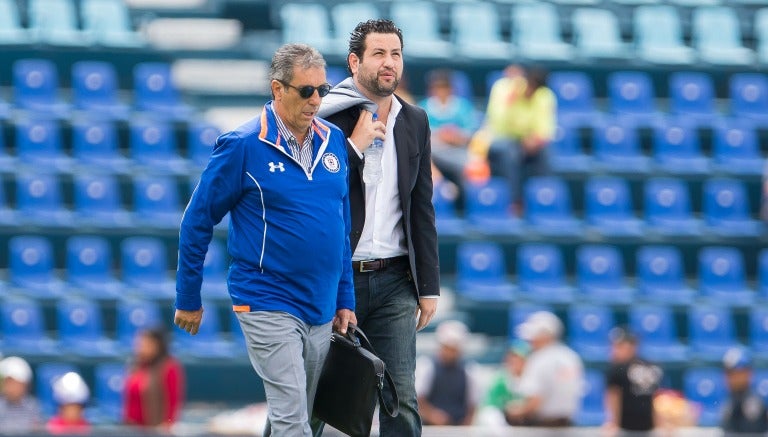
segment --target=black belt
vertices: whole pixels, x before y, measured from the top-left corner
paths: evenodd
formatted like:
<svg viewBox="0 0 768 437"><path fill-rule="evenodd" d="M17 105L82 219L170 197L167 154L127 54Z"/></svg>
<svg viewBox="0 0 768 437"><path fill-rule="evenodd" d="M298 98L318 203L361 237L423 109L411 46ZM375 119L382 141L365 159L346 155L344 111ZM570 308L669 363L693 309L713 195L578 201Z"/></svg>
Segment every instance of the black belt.
<svg viewBox="0 0 768 437"><path fill-rule="evenodd" d="M408 258L407 256L398 256L389 258L373 259L357 261L352 261L353 271L363 273L376 271L384 269L392 265L403 262L407 262Z"/></svg>

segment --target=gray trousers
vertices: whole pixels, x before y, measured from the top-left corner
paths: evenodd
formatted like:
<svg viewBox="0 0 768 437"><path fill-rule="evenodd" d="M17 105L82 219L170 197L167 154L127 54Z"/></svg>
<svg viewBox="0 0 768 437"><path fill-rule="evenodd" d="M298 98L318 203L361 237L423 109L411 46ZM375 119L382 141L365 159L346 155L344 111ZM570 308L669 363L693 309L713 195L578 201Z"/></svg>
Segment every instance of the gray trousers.
<svg viewBox="0 0 768 437"><path fill-rule="evenodd" d="M276 436L312 436L309 422L318 381L330 344L332 330L331 322L317 326L312 326L289 314L282 312L262 312L236 313L245 337L250 360L257 373L263 380L268 406L268 418L272 434Z"/></svg>

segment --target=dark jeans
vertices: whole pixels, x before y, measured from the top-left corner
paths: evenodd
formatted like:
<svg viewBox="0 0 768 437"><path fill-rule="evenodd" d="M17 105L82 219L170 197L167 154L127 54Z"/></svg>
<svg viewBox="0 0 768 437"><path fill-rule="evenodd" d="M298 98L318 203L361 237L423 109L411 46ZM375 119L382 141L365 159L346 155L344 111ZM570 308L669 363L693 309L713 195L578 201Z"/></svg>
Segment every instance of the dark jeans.
<svg viewBox="0 0 768 437"><path fill-rule="evenodd" d="M523 186L526 180L533 176L542 176L549 173L549 167L546 146L536 154L530 155L524 154L521 147L516 141L509 139L497 139L492 142L488 154L488 160L492 176L506 179L509 183L511 199L513 203L523 203Z"/></svg>

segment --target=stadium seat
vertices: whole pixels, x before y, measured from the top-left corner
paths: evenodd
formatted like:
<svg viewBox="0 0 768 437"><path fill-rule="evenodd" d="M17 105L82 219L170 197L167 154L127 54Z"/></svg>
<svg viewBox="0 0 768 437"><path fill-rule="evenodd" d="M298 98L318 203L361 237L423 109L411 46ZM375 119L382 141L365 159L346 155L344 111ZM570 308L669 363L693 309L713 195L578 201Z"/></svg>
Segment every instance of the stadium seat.
<svg viewBox="0 0 768 437"><path fill-rule="evenodd" d="M610 307L601 305L575 304L568 307L566 317L567 321L568 343L585 361L607 363L610 358L611 347L609 333L616 323L613 311Z"/></svg>
<svg viewBox="0 0 768 437"><path fill-rule="evenodd" d="M638 336L639 341L638 352L641 357L654 363L683 363L689 359L689 348L680 341L671 306L654 304L652 305L634 305L629 308L628 313L629 325L631 332Z"/></svg>
<svg viewBox="0 0 768 437"><path fill-rule="evenodd" d="M145 43L140 33L135 31L131 23L128 7L124 1L120 0L81 0L81 15L84 32L91 41L99 45L110 47L142 47Z"/></svg>
<svg viewBox="0 0 768 437"><path fill-rule="evenodd" d="M764 402L768 402L768 370L764 369L755 369L753 372L751 386L752 390L762 398Z"/></svg>
<svg viewBox="0 0 768 437"><path fill-rule="evenodd" d="M384 18L378 4L373 2L354 1L349 3L335 3L331 8L330 16L333 23L333 35L335 39L334 47L330 50L335 50L338 54L346 56L348 53L348 40L350 35L358 23L364 20L378 18ZM329 83L335 85L335 83L329 81ZM345 71L344 77L348 76Z"/></svg>
<svg viewBox="0 0 768 437"><path fill-rule="evenodd" d="M765 74L753 73L734 73L729 80L729 94L730 110L732 115L738 118L750 119L756 122L764 124L768 122L768 78Z"/></svg>
<svg viewBox="0 0 768 437"><path fill-rule="evenodd" d="M629 48L622 40L618 18L611 10L600 8L578 8L573 12L572 19L574 44L579 55L586 58L602 58L625 59L631 56Z"/></svg>
<svg viewBox="0 0 768 437"><path fill-rule="evenodd" d="M18 45L30 43L31 39L28 30L23 27L17 1L15 0L0 0L0 45Z"/></svg>
<svg viewBox="0 0 768 437"><path fill-rule="evenodd" d="M203 266L203 272L202 295L208 300L224 300L228 301L230 296L227 288L228 255L225 243L214 238L209 244Z"/></svg>
<svg viewBox="0 0 768 437"><path fill-rule="evenodd" d="M574 216L571 204L571 192L563 179L557 176L539 176L529 178L526 182L524 188L524 208L526 220L530 228L543 235L578 235L583 231L582 221Z"/></svg>
<svg viewBox="0 0 768 437"><path fill-rule="evenodd" d="M646 180L644 188L644 207L646 222L654 232L663 235L701 235L702 221L692 215L692 211L689 192L685 182L679 179L660 177L652 177Z"/></svg>
<svg viewBox="0 0 768 437"><path fill-rule="evenodd" d="M547 81L548 87L552 89L557 99L558 121L563 124L579 126L584 125L591 125L601 120L602 114L596 107L592 80L587 73L579 71L557 71L549 74Z"/></svg>
<svg viewBox="0 0 768 437"><path fill-rule="evenodd" d="M174 336L172 344L172 350L175 355L183 357L185 356L204 359L213 358L231 359L237 354L234 343L230 341L224 336L218 311L215 310L216 306L210 303L203 301L203 307L213 309L205 312L204 319L197 334L193 336L188 333L177 326L174 329Z"/></svg>
<svg viewBox="0 0 768 437"><path fill-rule="evenodd" d="M19 354L23 356L57 356L61 354L57 341L48 336L44 323L42 306L40 302L26 297L22 299L3 299L0 303L0 326L2 330L2 345L4 354Z"/></svg>
<svg viewBox="0 0 768 437"><path fill-rule="evenodd" d="M425 1L411 1L409 2L392 2L390 8L390 17L402 30L404 40L409 41L409 48L405 53L411 56L446 59L451 56L453 49L452 44L442 39L439 24L439 17L434 3Z"/></svg>
<svg viewBox="0 0 768 437"><path fill-rule="evenodd" d="M754 29L754 33L757 43L757 57L760 63L764 64L768 64L768 8L760 8L755 14Z"/></svg>
<svg viewBox="0 0 768 437"><path fill-rule="evenodd" d="M6 197L5 190L0 187L0 226L17 226L20 222L17 216L17 211L11 208L8 202ZM0 143L3 141L0 139ZM0 146L2 148L2 143Z"/></svg>
<svg viewBox="0 0 768 437"><path fill-rule="evenodd" d="M188 132L187 149L190 164L198 169L203 169L207 165L216 143L217 139L221 132L219 128L209 123L202 122L190 124Z"/></svg>
<svg viewBox="0 0 768 437"><path fill-rule="evenodd" d="M435 219L437 230L439 235L445 235L460 236L465 234L467 224L465 220L458 216L456 209L456 201L459 194L459 191L455 184L444 181L439 181L434 183L432 201L435 211Z"/></svg>
<svg viewBox="0 0 768 437"><path fill-rule="evenodd" d="M715 105L716 94L712 77L708 73L683 71L670 73L669 80L670 113L680 116L684 116L687 120L701 124L708 124L717 121L720 115Z"/></svg>
<svg viewBox="0 0 768 437"><path fill-rule="evenodd" d="M694 60L694 50L684 44L681 20L677 9L670 5L640 5L635 9L633 17L633 29L635 37L636 52L642 60L662 64L691 64Z"/></svg>
<svg viewBox="0 0 768 437"><path fill-rule="evenodd" d="M491 178L483 183L468 183L464 185L465 205L465 216L469 225L476 230L482 233L495 235L516 234L521 231L521 220L513 214L509 184L506 180L498 178Z"/></svg>
<svg viewBox="0 0 768 437"><path fill-rule="evenodd" d="M153 237L128 237L121 242L121 269L123 282L132 289L131 293L137 297L153 299L172 299L176 297L175 282L169 275L167 264L167 251L161 240Z"/></svg>
<svg viewBox="0 0 768 437"><path fill-rule="evenodd" d="M58 177L48 174L40 174L18 173L16 177L16 206L22 223L40 225L51 227L68 227L73 225L71 211L65 208L62 200L61 187Z"/></svg>
<svg viewBox="0 0 768 437"><path fill-rule="evenodd" d="M755 299L756 295L755 291L747 286L743 256L739 250L731 247L710 246L700 249L698 259L698 273L699 285L702 295L710 299L715 303L727 306L751 306Z"/></svg>
<svg viewBox="0 0 768 437"><path fill-rule="evenodd" d="M54 269L54 257L52 243L44 237L29 235L16 235L9 240L8 245L10 285L19 289L26 297L43 298L59 298L65 291L64 282L58 277Z"/></svg>
<svg viewBox="0 0 768 437"><path fill-rule="evenodd" d="M73 102L76 109L87 111L88 118L105 118L126 119L130 116L129 106L120 101L118 94L118 80L115 68L110 62L94 61L78 61L73 64L71 69ZM92 0L88 3L98 3L102 0ZM113 3L113 0L107 0L107 3Z"/></svg>
<svg viewBox="0 0 768 437"><path fill-rule="evenodd" d="M118 357L117 343L105 335L100 306L92 300L67 298L58 301L56 305L57 309L57 329L61 347L77 356L102 359Z"/></svg>
<svg viewBox="0 0 768 437"><path fill-rule="evenodd" d="M0 171L7 172L15 172L18 161L17 157L11 155L7 152L12 148L10 147L6 147L6 141L4 135L0 135ZM1 101L0 105L2 105Z"/></svg>
<svg viewBox="0 0 768 437"><path fill-rule="evenodd" d="M644 222L633 213L635 209L627 181L621 178L609 176L592 176L585 182L585 222L600 234L612 236L641 236L643 232Z"/></svg>
<svg viewBox="0 0 768 437"><path fill-rule="evenodd" d="M130 156L136 165L149 172L156 173L168 173L185 175L189 172L187 160L180 156L175 133L171 124L164 121L145 121L131 123L130 130Z"/></svg>
<svg viewBox="0 0 768 437"><path fill-rule="evenodd" d="M126 364L120 363L99 363L94 366L94 375L93 398L95 404L97 421L101 423L120 423L123 419L123 405L125 381L127 374Z"/></svg>
<svg viewBox="0 0 768 437"><path fill-rule="evenodd" d="M711 232L726 236L740 236L757 237L765 230L765 224L750 217L750 202L743 182L737 179L725 178L709 178L704 181L703 212L705 223Z"/></svg>
<svg viewBox="0 0 768 437"><path fill-rule="evenodd" d="M696 295L696 291L687 285L684 273L682 255L677 247L670 245L646 245L639 248L636 254L636 270L638 291L647 301L673 305L689 305Z"/></svg>
<svg viewBox="0 0 768 437"><path fill-rule="evenodd" d="M459 294L473 300L510 302L513 297L517 287L507 278L507 273L505 256L500 245L492 242L460 242L457 248L457 270L456 289Z"/></svg>
<svg viewBox="0 0 768 437"><path fill-rule="evenodd" d="M758 258L757 273L758 284L757 285L760 298L764 300L768 299L768 249L764 249L759 252Z"/></svg>
<svg viewBox="0 0 768 437"><path fill-rule="evenodd" d="M96 172L103 173L127 173L130 169L130 161L118 151L118 141L116 129L112 122L87 120L85 121L73 121L72 126L73 140L72 138L73 155L76 160L76 165L83 167L90 173Z"/></svg>
<svg viewBox="0 0 768 437"><path fill-rule="evenodd" d="M717 426L721 420L722 408L727 396L727 391L723 371L719 368L710 368L691 368L684 371L683 380L683 391L686 398L697 405L700 409L698 420L698 426L705 427L710 427Z"/></svg>
<svg viewBox="0 0 768 437"><path fill-rule="evenodd" d="M550 150L549 159L549 164L556 173L589 173L593 170L592 157L584 152L580 139L577 127L568 125L562 121L556 127L554 138L551 143L547 146Z"/></svg>
<svg viewBox="0 0 768 437"><path fill-rule="evenodd" d="M545 303L568 303L572 301L576 289L567 282L563 255L560 248L556 245L544 243L521 243L517 249L517 264L516 268L521 297L526 300Z"/></svg>
<svg viewBox="0 0 768 437"><path fill-rule="evenodd" d="M574 425L582 427L599 427L605 423L604 395L606 387L605 376L600 370L590 368L585 371L584 391L584 395L581 406L574 420Z"/></svg>
<svg viewBox="0 0 768 437"><path fill-rule="evenodd" d="M705 174L710 172L710 160L702 154L699 137L695 125L690 123L686 114L680 117L668 118L666 122L655 127L653 137L653 152L655 163L658 169L671 174Z"/></svg>
<svg viewBox="0 0 768 437"><path fill-rule="evenodd" d="M752 352L758 359L763 360L768 359L768 309L764 306L755 306L749 310L748 344Z"/></svg>
<svg viewBox="0 0 768 437"><path fill-rule="evenodd" d="M51 417L56 414L57 408L56 403L53 397L53 391L52 386L55 381L66 373L73 372L79 372L76 366L67 362L45 362L38 365L35 371L35 393L45 417Z"/></svg>
<svg viewBox="0 0 768 437"><path fill-rule="evenodd" d="M68 114L70 107L58 97L59 89L58 69L52 61L44 59L19 59L13 63L13 96L15 106L32 112L37 116L48 115L54 117L63 117Z"/></svg>
<svg viewBox="0 0 768 437"><path fill-rule="evenodd" d="M458 55L475 60L509 60L513 53L513 48L511 44L503 39L502 35L499 11L494 3L453 3L451 7L451 34L453 43Z"/></svg>
<svg viewBox="0 0 768 437"><path fill-rule="evenodd" d="M73 292L89 299L117 299L122 297L123 285L115 276L113 272L113 259L110 245L106 237L100 236L73 235L66 240L66 276L68 284L74 288Z"/></svg>
<svg viewBox="0 0 768 437"><path fill-rule="evenodd" d="M37 41L56 46L87 46L88 41L79 29L75 3L71 0L29 0L27 11L28 15L30 32Z"/></svg>
<svg viewBox="0 0 768 437"><path fill-rule="evenodd" d="M123 299L117 302L116 327L116 338L122 350L126 352L132 351L136 335L143 330L155 328L163 325L161 313L159 308L155 302L150 300Z"/></svg>
<svg viewBox="0 0 768 437"><path fill-rule="evenodd" d="M130 213L123 208L117 181L114 176L108 175L77 174L74 178L74 211L79 225L87 225L102 228L125 228L132 226L132 219Z"/></svg>
<svg viewBox="0 0 768 437"><path fill-rule="evenodd" d="M289 3L279 5L280 26L283 43L294 43L299 42L308 44L323 52L334 51L334 40L331 33L331 24L326 7L320 2Z"/></svg>
<svg viewBox="0 0 768 437"><path fill-rule="evenodd" d="M735 334L735 328L730 308L722 305L712 306L699 305L688 308L688 341L693 358L709 362L721 362L723 356L728 349L738 344Z"/></svg>
<svg viewBox="0 0 768 437"><path fill-rule="evenodd" d="M20 121L16 122L16 150L19 166L28 169L32 169L36 172L52 172L71 171L73 160L64 152L61 135L61 129L58 122L42 119Z"/></svg>
<svg viewBox="0 0 768 437"><path fill-rule="evenodd" d="M133 70L134 86L134 106L141 111L148 111L151 117L162 116L183 121L188 119L194 113L193 108L183 102L174 82L169 64L157 62L145 62L136 64ZM305 20L312 16L305 11ZM302 9L306 9L306 5L301 5Z"/></svg>
<svg viewBox="0 0 768 437"><path fill-rule="evenodd" d="M564 41L562 37L560 22L557 9L554 5L546 3L517 3L512 8L511 22L512 34L512 41L517 45L519 55L524 58L539 60L557 60L566 61L573 58L573 47Z"/></svg>
<svg viewBox="0 0 768 437"><path fill-rule="evenodd" d="M165 228L177 228L180 224L182 213L179 202L178 189L175 179L167 176L136 176L133 181L134 203L134 213L135 221L146 226Z"/></svg>
<svg viewBox="0 0 768 437"><path fill-rule="evenodd" d="M662 121L663 117L656 107L656 93L649 73L642 71L619 71L608 74L608 100L610 111L620 118L625 119L639 125L654 125Z"/></svg>
<svg viewBox="0 0 768 437"><path fill-rule="evenodd" d="M745 47L743 43L739 18L734 8L721 6L694 7L691 18L692 24L691 32L693 45L698 52L699 59L712 64L721 65L751 65L755 59L755 53L750 49Z"/></svg>
<svg viewBox="0 0 768 437"><path fill-rule="evenodd" d="M714 131L713 148L713 167L722 172L737 175L762 175L765 161L760 151L755 127L751 122L733 119L722 125L716 127Z"/></svg>
<svg viewBox="0 0 768 437"><path fill-rule="evenodd" d="M631 302L635 293L635 289L627 284L624 272L623 259L618 249L614 246L593 244L595 245L581 245L576 252L576 272L577 286L583 297L594 302L609 304L627 304Z"/></svg>
<svg viewBox="0 0 768 437"><path fill-rule="evenodd" d="M595 167L606 171L622 173L649 173L651 160L640 150L640 145L637 126L625 119L615 118L607 118L604 122L597 124L593 130L593 154Z"/></svg>

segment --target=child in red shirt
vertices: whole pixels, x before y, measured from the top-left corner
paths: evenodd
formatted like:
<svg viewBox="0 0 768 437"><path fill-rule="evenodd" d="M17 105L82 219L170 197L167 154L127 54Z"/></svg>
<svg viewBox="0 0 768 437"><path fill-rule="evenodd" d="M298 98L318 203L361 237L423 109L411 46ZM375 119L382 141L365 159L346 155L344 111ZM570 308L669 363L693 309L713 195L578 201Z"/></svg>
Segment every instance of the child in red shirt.
<svg viewBox="0 0 768 437"><path fill-rule="evenodd" d="M88 400L90 393L88 388L80 375L74 372L68 372L53 382L53 396L58 405L58 410L56 415L49 420L46 426L48 432L52 434L86 434L90 433L90 425L84 417L84 407Z"/></svg>

